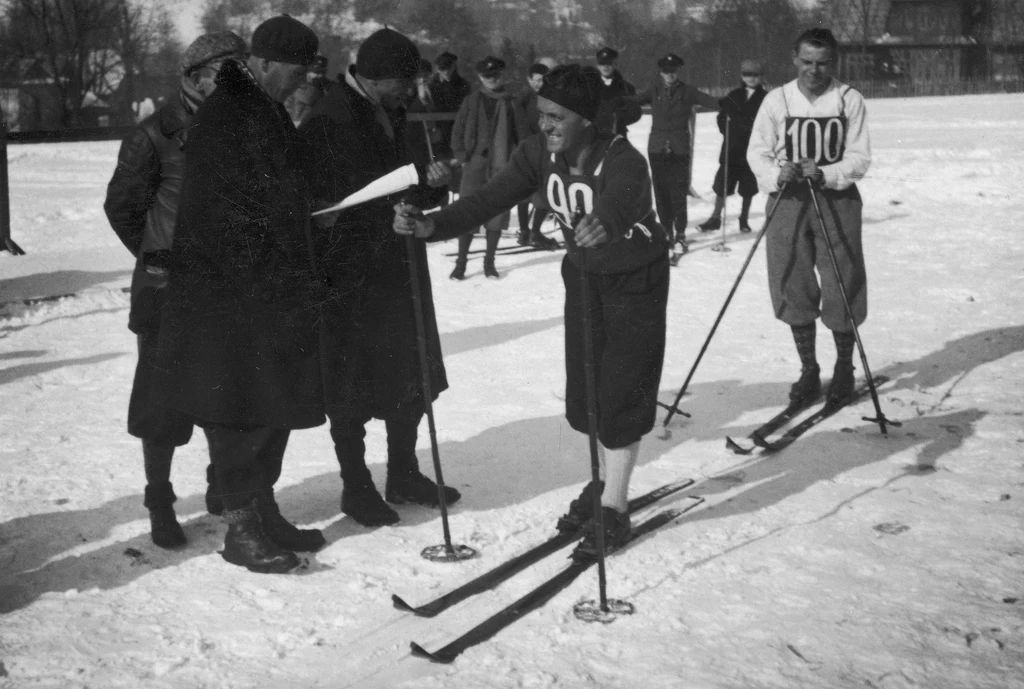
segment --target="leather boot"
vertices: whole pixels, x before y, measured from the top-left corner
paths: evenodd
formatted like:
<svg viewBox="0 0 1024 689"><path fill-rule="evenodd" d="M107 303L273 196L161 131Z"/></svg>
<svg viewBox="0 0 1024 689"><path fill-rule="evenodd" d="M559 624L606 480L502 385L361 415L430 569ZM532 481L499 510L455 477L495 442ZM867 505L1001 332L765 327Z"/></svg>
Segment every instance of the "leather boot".
<svg viewBox="0 0 1024 689"><path fill-rule="evenodd" d="M361 525L368 527L375 527L392 525L400 521L400 515L386 503L372 483L352 485L346 483L341 494L341 511L352 518Z"/></svg>
<svg viewBox="0 0 1024 689"><path fill-rule="evenodd" d="M394 475L389 471L385 493L385 497L388 502L395 504L413 504L439 508L438 488L436 483L416 469L412 471ZM445 505L451 505L457 502L461 497L460 492L451 486L444 486Z"/></svg>
<svg viewBox="0 0 1024 689"><path fill-rule="evenodd" d="M154 544L162 548L169 549L180 548L186 544L186 537L176 517L172 504L177 500L170 482L148 484L145 488L144 504L149 512L151 528L151 538Z"/></svg>
<svg viewBox="0 0 1024 689"><path fill-rule="evenodd" d="M571 502L567 513L559 518L557 525L558 531L575 531L585 526L593 518L593 502L594 484L591 480L584 487L578 497ZM599 480L597 491L602 494L604 487L604 482Z"/></svg>
<svg viewBox="0 0 1024 689"><path fill-rule="evenodd" d="M228 525L222 557L228 562L258 573L287 573L300 566L301 561L294 552L282 548L271 540L264 532L261 520L253 504L239 509L225 511L224 517Z"/></svg>
<svg viewBox="0 0 1024 689"><path fill-rule="evenodd" d="M272 491L264 491L256 498L255 506L262 524L264 533L274 543L282 548L293 551L308 552L314 552L324 546L326 542L321 531L317 529L299 529L289 522L283 517L277 504Z"/></svg>
<svg viewBox="0 0 1024 689"><path fill-rule="evenodd" d="M205 495L205 504L208 513L212 515L222 515L224 507L220 493L217 487L217 480L214 466L212 463L207 466L206 474L208 483Z"/></svg>
<svg viewBox="0 0 1024 689"><path fill-rule="evenodd" d="M604 551L606 555L619 549L628 541L632 531L629 513L618 512L615 508L604 506L602 510L602 517L604 536ZM591 528L574 550L572 554L573 560L579 563L590 562L597 558L597 546L595 529Z"/></svg>

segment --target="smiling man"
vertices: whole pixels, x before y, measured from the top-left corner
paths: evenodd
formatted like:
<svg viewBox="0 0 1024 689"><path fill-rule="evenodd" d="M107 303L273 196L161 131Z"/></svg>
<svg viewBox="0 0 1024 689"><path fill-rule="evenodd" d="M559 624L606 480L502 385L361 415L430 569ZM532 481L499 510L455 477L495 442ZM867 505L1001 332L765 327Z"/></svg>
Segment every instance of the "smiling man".
<svg viewBox="0 0 1024 689"><path fill-rule="evenodd" d="M821 393L820 370L816 357L816 321L819 316L832 333L838 355L827 395L829 403L838 404L848 400L854 389L853 353L855 340L822 233L811 207L810 191L805 180L813 180L825 202L823 213L855 321L860 325L867 316L866 274L861 241L861 199L855 183L866 175L871 159L864 99L859 92L833 78L837 52L837 41L828 29L808 29L797 39L793 53L798 78L768 93L754 121L747 159L762 191L770 195L769 206L780 193L774 224L766 236L769 286L776 317L791 327L801 364L801 375L790 391L791 405L811 404Z"/></svg>
<svg viewBox="0 0 1024 689"><path fill-rule="evenodd" d="M602 461L600 486L589 483L559 522L559 528L575 529L592 519L592 491L600 490L606 547L612 551L626 540L631 530L626 497L641 438L653 428L664 353L666 307L669 281L668 236L653 212L650 181L645 159L626 139L595 127L599 104L601 77L594 68L568 64L554 69L546 77L538 99L541 132L521 143L507 167L484 186L432 216L417 217L418 209L408 205L396 205L395 232L438 240L451 238L540 191L561 226L567 249L561 268L566 291L565 307L566 419L580 433L588 433L584 347L584 336L593 341L596 372L599 452ZM591 313L591 332L584 333L580 270L585 265ZM596 542L592 533L578 547L576 557L593 557Z"/></svg>

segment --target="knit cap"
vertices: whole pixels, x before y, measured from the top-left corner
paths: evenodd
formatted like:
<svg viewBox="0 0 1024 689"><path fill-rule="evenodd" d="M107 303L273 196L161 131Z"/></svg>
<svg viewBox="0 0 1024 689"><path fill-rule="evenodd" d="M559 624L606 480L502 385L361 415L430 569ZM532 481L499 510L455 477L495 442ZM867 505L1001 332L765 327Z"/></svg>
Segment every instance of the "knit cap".
<svg viewBox="0 0 1024 689"><path fill-rule="evenodd" d="M314 61L319 45L317 35L306 25L288 15L279 15L260 24L253 33L251 52L253 56L273 61L306 66Z"/></svg>
<svg viewBox="0 0 1024 689"><path fill-rule="evenodd" d="M386 27L371 34L359 47L356 58L356 71L360 76L371 80L398 79L412 79L419 70L419 51L410 39L398 32Z"/></svg>

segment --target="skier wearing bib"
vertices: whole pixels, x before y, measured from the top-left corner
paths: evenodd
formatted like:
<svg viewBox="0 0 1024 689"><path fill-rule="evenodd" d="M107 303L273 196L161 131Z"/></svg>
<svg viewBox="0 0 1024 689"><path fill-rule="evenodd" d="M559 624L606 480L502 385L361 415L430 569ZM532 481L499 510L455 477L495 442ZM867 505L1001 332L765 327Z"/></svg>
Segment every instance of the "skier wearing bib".
<svg viewBox="0 0 1024 689"><path fill-rule="evenodd" d="M573 64L557 67L547 75L538 100L541 133L522 141L506 167L484 186L442 210L424 218L414 206L396 205L394 231L436 241L455 237L540 190L561 227L567 250L561 268L566 291L565 310L566 418L576 431L588 433L580 264L585 261L591 309L591 328L596 376L599 451L602 481L597 487L589 482L559 522L559 528L576 529L592 520L592 491L600 489L606 548L615 549L627 540L631 530L627 502L629 480L638 455L640 440L653 427L664 353L666 310L669 281L669 237L654 214L649 173L644 157L623 137L596 128L601 80L597 70ZM583 556L595 553L595 535L591 532L577 548Z"/></svg>
<svg viewBox="0 0 1024 689"><path fill-rule="evenodd" d="M859 92L833 78L838 42L828 29L808 29L795 42L794 61L799 77L768 93L754 121L747 159L761 191L770 194L769 207L781 192L774 220L766 235L769 288L776 317L791 326L801 364L801 375L790 391L790 404L810 404L821 394L820 371L815 352L817 317L831 330L838 354L826 400L832 405L848 401L854 389L853 354L855 339L805 180L812 179L824 202L822 210L855 321L859 326L867 316L866 274L861 243L862 201L855 183L864 176L870 165L870 147L864 100Z"/></svg>

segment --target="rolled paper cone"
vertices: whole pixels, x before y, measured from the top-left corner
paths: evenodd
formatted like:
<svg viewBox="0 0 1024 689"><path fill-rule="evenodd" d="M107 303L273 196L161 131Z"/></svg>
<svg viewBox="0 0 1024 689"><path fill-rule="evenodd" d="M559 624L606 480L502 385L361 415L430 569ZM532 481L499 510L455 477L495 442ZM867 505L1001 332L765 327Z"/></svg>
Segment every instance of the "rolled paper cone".
<svg viewBox="0 0 1024 689"><path fill-rule="evenodd" d="M397 193L418 184L418 175L414 164L410 163L387 174L375 180L347 197L340 202L330 207L316 211L312 215L318 215L343 209Z"/></svg>

